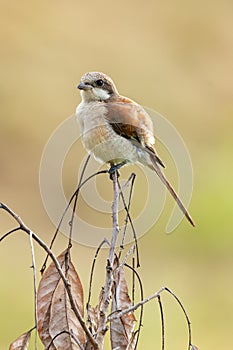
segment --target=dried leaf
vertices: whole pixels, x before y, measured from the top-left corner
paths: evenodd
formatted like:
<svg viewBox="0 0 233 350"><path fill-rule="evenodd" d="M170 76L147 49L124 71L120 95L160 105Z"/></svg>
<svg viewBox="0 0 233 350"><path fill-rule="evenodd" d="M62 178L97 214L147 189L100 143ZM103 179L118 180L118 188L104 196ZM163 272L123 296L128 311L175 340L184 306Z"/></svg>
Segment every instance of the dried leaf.
<svg viewBox="0 0 233 350"><path fill-rule="evenodd" d="M90 306L89 306L87 314L87 325L90 331L93 335L95 335L97 331L99 323L99 305L98 305L94 308Z"/></svg>
<svg viewBox="0 0 233 350"><path fill-rule="evenodd" d="M80 349L79 345L76 343L71 335L71 331L81 344L84 344L85 340L83 330L76 316L71 308L70 302L62 280L60 280L59 284L58 284L53 296L52 301L49 328L49 332L52 338L56 337L53 342L57 349L68 350ZM69 268L67 277L70 283L72 295L80 312L83 318L84 311L83 306L83 293L81 283L72 263L69 263Z"/></svg>
<svg viewBox="0 0 233 350"><path fill-rule="evenodd" d="M52 305L54 301L54 295L58 288L58 293L62 288L65 290L63 283L57 270L54 263L52 262L43 275L39 285L37 299L37 307L38 311L37 315L38 323L38 332L41 340L45 347L45 348L49 347L49 350L56 350L55 342L52 342L54 336L55 336L64 330L57 321L56 329L57 333L52 335L52 337L50 333L51 329L51 316L53 320L53 323L55 319L54 312L54 305L53 308L53 315L51 315L52 311ZM67 260L67 250L63 251L57 259L61 266L64 273L66 273L66 276L70 283L73 297L76 301L77 307L83 317L83 291L81 283L77 273L75 270L73 265L70 260L69 256ZM73 333L76 335L80 333L80 340L79 338L80 342L84 342L84 337L83 332L80 325L78 321L78 329L72 329ZM67 314L62 313L63 317L70 318L67 307ZM65 300L68 298L64 292L63 295ZM66 261L69 264L66 267ZM55 298L57 297L55 294ZM66 329L68 331L70 329Z"/></svg>
<svg viewBox="0 0 233 350"><path fill-rule="evenodd" d="M49 333L49 329L50 311L53 294L60 280L60 276L56 268L54 263L52 262L46 270L42 277L42 278L39 284L37 296L37 309L38 333L42 342L46 349L50 344L50 350L56 350L53 344L51 344L52 339ZM60 254L57 259L61 266L64 265L65 260L65 256L68 250L66 250Z"/></svg>
<svg viewBox="0 0 233 350"><path fill-rule="evenodd" d="M93 335L95 335L98 329L99 325L99 316L101 307L103 300L104 289L102 286L99 297L99 301L98 305L94 308L90 305L88 306L87 311L87 325L90 331Z"/></svg>
<svg viewBox="0 0 233 350"><path fill-rule="evenodd" d="M136 320L133 312L124 315L120 318L116 318L110 322L111 340L112 349L127 350L133 349L133 345L134 335L133 331L134 327L134 323ZM112 294L112 302L111 313L115 313L126 309L132 306L131 301L128 294L128 289L123 267L118 267L119 263L118 259L116 257L115 262L116 268L114 274L114 282Z"/></svg>
<svg viewBox="0 0 233 350"><path fill-rule="evenodd" d="M104 288L102 286L99 297L99 301L98 305L94 308L89 305L87 311L87 326L94 337L95 337L99 326L99 320L101 305L103 301ZM85 345L85 350L93 350L93 345L87 337Z"/></svg>
<svg viewBox="0 0 233 350"><path fill-rule="evenodd" d="M26 350L28 349L29 339L30 341L31 330L23 334L19 337L13 342L11 344L9 348L9 350Z"/></svg>

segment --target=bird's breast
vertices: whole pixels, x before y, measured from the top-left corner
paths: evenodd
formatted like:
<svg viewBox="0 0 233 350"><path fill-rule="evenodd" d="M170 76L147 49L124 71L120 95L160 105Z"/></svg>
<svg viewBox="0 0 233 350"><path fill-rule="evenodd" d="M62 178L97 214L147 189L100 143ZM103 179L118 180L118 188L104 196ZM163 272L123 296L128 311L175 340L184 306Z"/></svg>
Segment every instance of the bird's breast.
<svg viewBox="0 0 233 350"><path fill-rule="evenodd" d="M126 160L129 162L136 162L138 159L138 150L129 140L117 134L109 123L106 118L106 110L105 103L96 103L82 104L81 102L76 111L77 118L81 131L83 144L86 149L93 154L98 161L106 163L107 162L117 163Z"/></svg>

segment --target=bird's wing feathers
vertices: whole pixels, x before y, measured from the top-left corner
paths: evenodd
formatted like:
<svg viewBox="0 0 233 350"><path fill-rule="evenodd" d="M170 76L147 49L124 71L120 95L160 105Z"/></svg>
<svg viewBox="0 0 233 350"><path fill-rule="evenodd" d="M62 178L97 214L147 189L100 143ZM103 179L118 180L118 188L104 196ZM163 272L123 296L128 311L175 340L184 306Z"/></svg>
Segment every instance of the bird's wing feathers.
<svg viewBox="0 0 233 350"><path fill-rule="evenodd" d="M125 138L131 140L137 147L141 148L154 157L159 164L164 167L164 165L157 155L154 147L153 124L151 119L144 109L140 106L134 102L129 99L122 97L120 97L119 101L109 102L106 105L107 110L106 117L107 120L112 127L115 132Z"/></svg>
<svg viewBox="0 0 233 350"><path fill-rule="evenodd" d="M159 164L164 167L162 162L157 155L154 147L153 126L152 122L148 114L144 110L144 109L130 100L124 99L123 101L115 102L108 103L106 119L112 127L115 132L123 137L127 138L137 146L144 150L149 154L153 168L172 196L175 200L182 211L190 223L194 226L194 222L173 188L170 184L166 178L158 165Z"/></svg>

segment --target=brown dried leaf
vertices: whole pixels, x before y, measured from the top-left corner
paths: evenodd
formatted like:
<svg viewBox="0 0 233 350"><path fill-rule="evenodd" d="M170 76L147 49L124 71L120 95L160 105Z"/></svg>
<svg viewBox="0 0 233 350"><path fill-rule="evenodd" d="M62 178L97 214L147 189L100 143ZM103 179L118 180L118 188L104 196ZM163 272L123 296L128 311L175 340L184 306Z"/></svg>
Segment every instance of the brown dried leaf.
<svg viewBox="0 0 233 350"><path fill-rule="evenodd" d="M95 335L98 329L99 325L99 316L101 307L103 300L104 289L102 286L99 297L99 302L97 306L95 308L90 305L88 306L87 313L87 325L90 331L93 335Z"/></svg>
<svg viewBox="0 0 233 350"><path fill-rule="evenodd" d="M95 335L97 331L99 323L99 306L98 304L95 308L90 306L89 306L87 314L87 325L90 331L93 335Z"/></svg>
<svg viewBox="0 0 233 350"><path fill-rule="evenodd" d="M13 342L11 344L9 348L9 350L26 350L28 349L29 339L30 341L31 330L23 334L19 337Z"/></svg>
<svg viewBox="0 0 233 350"><path fill-rule="evenodd" d="M50 350L56 350L55 346L51 343L52 339L49 333L49 329L50 311L53 294L60 280L60 276L56 268L54 263L52 262L46 270L42 277L42 278L39 284L37 296L37 313L38 329L38 333L43 344L46 349L50 344ZM65 258L67 251L66 250L60 254L57 259L61 266L64 266Z"/></svg>
<svg viewBox="0 0 233 350"><path fill-rule="evenodd" d="M41 340L46 349L49 345L49 350L56 350L57 348L52 341L53 337L50 333L50 322L52 316L54 321L54 313L51 317L52 308L52 304L54 300L54 294L59 286L58 292L62 287L63 283L57 270L54 263L52 262L43 275L38 288L37 303L37 308L38 332ZM70 259L67 255L67 250L66 250L60 254L57 259L61 266L63 271L67 270L66 276L70 283L71 284L72 294L77 303L81 315L83 315L83 291L81 283L79 278ZM73 329L75 335L79 333L81 334L81 330L75 330ZM82 336L80 335L81 340L78 338L82 343L84 337L82 331ZM63 330L60 326L59 334ZM63 312L63 316L69 317L68 314L66 316ZM81 327L78 322L78 329ZM57 323L57 330L59 326L59 323ZM65 300L68 299L66 295ZM63 286L63 287L65 291L65 287Z"/></svg>
<svg viewBox="0 0 233 350"><path fill-rule="evenodd" d="M75 349L80 350L80 346L76 343L71 335L72 332L80 343L84 344L85 340L84 336L84 332L78 320L71 307L69 299L64 284L61 279L55 290L53 295L50 313L49 332L52 338L56 337L53 342L57 349L68 350ZM67 272L67 278L71 286L71 292L74 299L82 317L84 316L83 299L83 291L81 283L78 275L73 265L70 260L69 264L69 268ZM61 334L61 332L65 332Z"/></svg>
<svg viewBox="0 0 233 350"><path fill-rule="evenodd" d="M116 318L110 322L111 340L112 349L116 348L120 350L129 350L133 348L134 332L133 334L134 324L136 320L133 312L129 313L124 315L120 318ZM112 293L112 302L111 313L115 313L126 309L132 306L130 298L128 294L128 289L123 267L119 267L119 262L117 258L115 258L115 264L116 268L114 274L114 283Z"/></svg>
<svg viewBox="0 0 233 350"><path fill-rule="evenodd" d="M94 337L94 339L98 330L100 318L100 310L102 305L103 299L104 289L102 286L99 297L99 301L98 305L94 308L89 305L88 307L87 314L87 326L90 331ZM87 337L85 345L85 350L93 350L93 345Z"/></svg>

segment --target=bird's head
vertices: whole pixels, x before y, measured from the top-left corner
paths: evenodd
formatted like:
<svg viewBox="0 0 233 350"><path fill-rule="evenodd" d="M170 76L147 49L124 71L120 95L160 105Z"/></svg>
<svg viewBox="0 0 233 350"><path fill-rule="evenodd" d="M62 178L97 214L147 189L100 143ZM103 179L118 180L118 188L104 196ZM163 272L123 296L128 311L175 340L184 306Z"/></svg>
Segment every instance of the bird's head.
<svg viewBox="0 0 233 350"><path fill-rule="evenodd" d="M112 79L105 74L100 72L88 72L82 76L81 80L78 86L77 87L80 91L82 99L86 101L86 102L99 101L103 101L105 102L111 98L119 94Z"/></svg>

